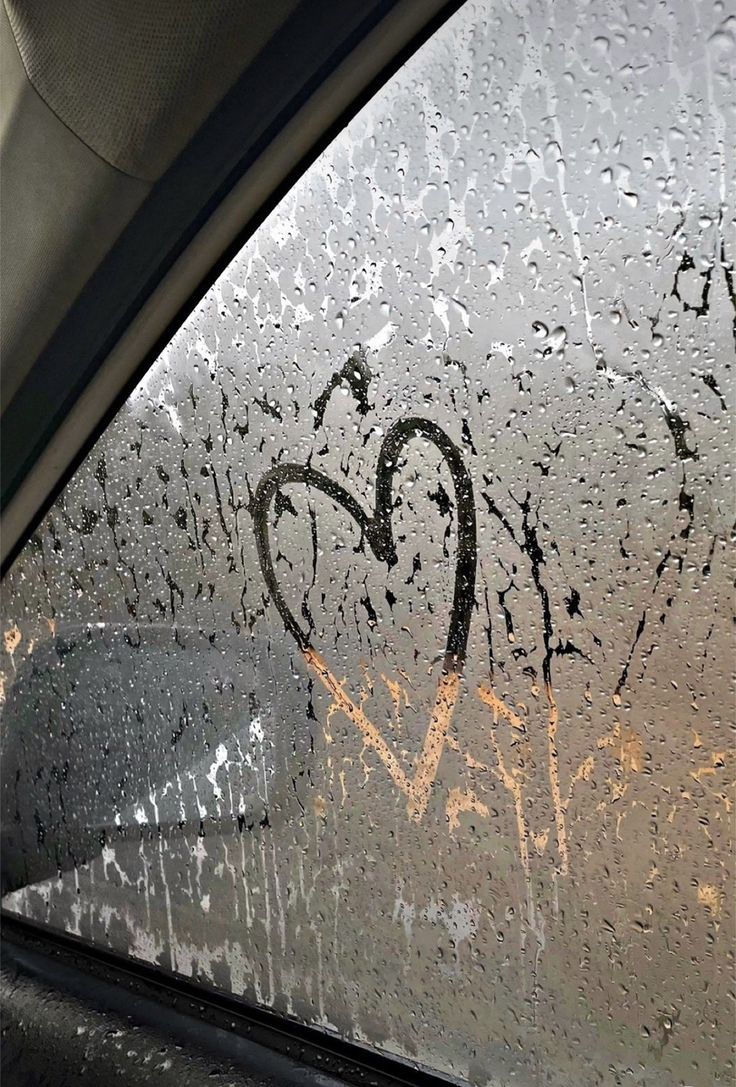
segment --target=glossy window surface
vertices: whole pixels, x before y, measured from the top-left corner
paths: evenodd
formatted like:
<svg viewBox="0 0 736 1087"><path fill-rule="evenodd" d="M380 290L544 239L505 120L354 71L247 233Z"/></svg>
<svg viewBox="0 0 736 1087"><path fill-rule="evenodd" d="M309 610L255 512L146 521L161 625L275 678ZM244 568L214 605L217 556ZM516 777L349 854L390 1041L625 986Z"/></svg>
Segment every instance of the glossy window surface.
<svg viewBox="0 0 736 1087"><path fill-rule="evenodd" d="M466 3L336 139L222 274L125 405L17 560L4 586L3 905L16 912L470 1082L497 1085L704 1087L731 1082L733 745L732 466L735 346L734 97L736 17L720 2Z"/></svg>

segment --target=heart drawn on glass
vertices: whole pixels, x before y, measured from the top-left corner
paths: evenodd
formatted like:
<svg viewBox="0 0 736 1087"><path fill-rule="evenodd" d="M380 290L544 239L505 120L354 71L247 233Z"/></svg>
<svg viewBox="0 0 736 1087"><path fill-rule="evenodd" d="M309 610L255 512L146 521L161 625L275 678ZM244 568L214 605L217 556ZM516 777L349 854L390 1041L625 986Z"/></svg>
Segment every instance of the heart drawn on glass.
<svg viewBox="0 0 736 1087"><path fill-rule="evenodd" d="M369 514L344 487L309 465L285 463L274 466L260 480L251 507L260 566L269 593L275 603L287 630L293 636L309 667L360 732L366 745L376 752L395 783L406 795L409 815L419 821L425 813L459 694L461 677L465 663L474 596L477 560L477 539L475 505L471 479L458 448L437 424L421 418L409 418L395 422L388 430L381 447L376 468L374 513ZM352 699L313 644L309 633L300 625L283 596L273 562L269 532L269 512L277 492L288 484L301 484L320 491L341 507L353 518L376 559L392 567L398 562L392 526L394 482L402 449L414 438L421 438L437 447L450 470L456 499L458 540L455 559L454 588L442 671L438 681L433 708L420 754L411 777L393 749L359 704Z"/></svg>

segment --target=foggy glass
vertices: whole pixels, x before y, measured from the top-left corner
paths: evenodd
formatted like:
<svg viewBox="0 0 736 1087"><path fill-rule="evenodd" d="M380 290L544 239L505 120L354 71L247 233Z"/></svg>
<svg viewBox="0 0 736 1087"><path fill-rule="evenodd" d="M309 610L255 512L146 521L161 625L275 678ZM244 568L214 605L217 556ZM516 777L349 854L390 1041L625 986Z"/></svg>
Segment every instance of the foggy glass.
<svg viewBox="0 0 736 1087"><path fill-rule="evenodd" d="M703 1086L731 1082L733 906L732 467L736 296L734 292L734 85L736 18L723 3L549 3L466 3L350 123L220 276L126 403L16 561L4 585L2 763L3 904L7 909L476 1084Z"/></svg>

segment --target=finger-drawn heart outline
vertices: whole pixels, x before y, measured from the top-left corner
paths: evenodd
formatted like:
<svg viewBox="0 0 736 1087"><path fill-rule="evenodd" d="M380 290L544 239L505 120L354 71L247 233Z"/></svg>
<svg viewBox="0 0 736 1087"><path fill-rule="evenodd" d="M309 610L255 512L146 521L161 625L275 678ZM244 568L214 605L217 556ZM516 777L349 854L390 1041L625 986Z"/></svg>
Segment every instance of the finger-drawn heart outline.
<svg viewBox="0 0 736 1087"><path fill-rule="evenodd" d="M472 482L459 449L436 423L415 417L394 422L385 435L377 461L374 510L369 516L355 498L342 486L311 466L291 463L277 465L264 474L257 487L251 507L259 562L266 586L286 626L307 660L339 705L360 729L367 743L375 748L397 784L408 794L410 814L419 819L424 813L458 695L459 681L465 663L474 596L477 561L476 515ZM394 481L402 449L415 437L423 437L438 449L450 470L456 499L458 535L453 596L443 665L433 714L414 778L410 779L380 733L344 691L311 642L310 633L300 626L281 592L271 554L268 515L276 493L285 485L299 483L316 488L345 509L359 526L375 557L392 567L398 561L392 527Z"/></svg>

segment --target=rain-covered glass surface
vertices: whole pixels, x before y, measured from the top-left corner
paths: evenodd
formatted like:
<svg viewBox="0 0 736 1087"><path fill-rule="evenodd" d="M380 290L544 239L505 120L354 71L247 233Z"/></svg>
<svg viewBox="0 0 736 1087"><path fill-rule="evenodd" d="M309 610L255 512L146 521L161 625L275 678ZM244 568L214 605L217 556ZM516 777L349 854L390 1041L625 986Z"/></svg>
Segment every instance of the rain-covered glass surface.
<svg viewBox="0 0 736 1087"><path fill-rule="evenodd" d="M6 908L479 1084L710 1086L731 1081L732 812L731 553L734 326L734 17L722 3L467 3L351 123L220 277L124 407L16 562L4 588L3 874Z"/></svg>

